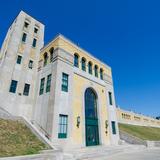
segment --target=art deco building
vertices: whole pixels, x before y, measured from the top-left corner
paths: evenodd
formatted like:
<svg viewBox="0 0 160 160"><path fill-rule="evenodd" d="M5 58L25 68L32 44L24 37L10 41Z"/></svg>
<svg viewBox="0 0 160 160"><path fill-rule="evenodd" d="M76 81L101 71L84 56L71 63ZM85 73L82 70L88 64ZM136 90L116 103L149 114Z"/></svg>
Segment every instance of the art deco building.
<svg viewBox="0 0 160 160"><path fill-rule="evenodd" d="M68 147L81 147L99 145L103 145L118 144L119 138L119 132L117 122L113 83L112 80L112 72L110 67L60 34L54 38L51 42L44 46L43 45L44 26L39 22L25 13L21 11L20 13L12 25L8 32L5 40L2 46L1 53L0 76L0 106L15 115L24 117L32 121L37 128L54 144L63 148Z"/></svg>
<svg viewBox="0 0 160 160"><path fill-rule="evenodd" d="M48 44L41 49L39 65L38 71L37 92L35 111L35 121L41 130L50 140L56 144L59 143L63 146L86 146L103 144L107 145L112 143L117 144L119 137L117 123L114 93L113 88L111 68L99 60L89 53L79 47L62 35L58 35Z"/></svg>

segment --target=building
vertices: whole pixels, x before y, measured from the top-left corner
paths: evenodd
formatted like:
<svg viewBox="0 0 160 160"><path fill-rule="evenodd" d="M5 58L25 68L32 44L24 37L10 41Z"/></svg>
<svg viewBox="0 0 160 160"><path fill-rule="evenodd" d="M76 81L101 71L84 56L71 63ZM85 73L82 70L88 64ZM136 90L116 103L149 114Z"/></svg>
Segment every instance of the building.
<svg viewBox="0 0 160 160"><path fill-rule="evenodd" d="M115 101L113 88L111 68L94 57L63 36L62 35L58 35L47 45L42 48L41 51L38 75L37 88L37 97L35 109L35 121L49 138L55 143L62 143L62 146L67 146L71 143L75 146L85 146L102 144L107 145L112 143L117 145L119 137L116 115Z"/></svg>
<svg viewBox="0 0 160 160"><path fill-rule="evenodd" d="M55 37L51 42L44 46L44 25L39 22L25 13L21 11L20 13L12 25L8 32L5 40L2 46L1 53L0 76L0 103L0 107L17 116L22 116L33 122L36 127L54 144L64 148L68 147L72 148L99 145L117 145L119 140L119 132L117 123L116 108L115 102L111 68L60 34Z"/></svg>
<svg viewBox="0 0 160 160"><path fill-rule="evenodd" d="M0 61L0 106L2 107L14 115L19 116L24 116L31 120L32 118L34 99L35 101L35 90L37 74L37 69L39 58L40 49L44 46L44 25L22 11L21 11L8 30L7 34L1 48Z"/></svg>

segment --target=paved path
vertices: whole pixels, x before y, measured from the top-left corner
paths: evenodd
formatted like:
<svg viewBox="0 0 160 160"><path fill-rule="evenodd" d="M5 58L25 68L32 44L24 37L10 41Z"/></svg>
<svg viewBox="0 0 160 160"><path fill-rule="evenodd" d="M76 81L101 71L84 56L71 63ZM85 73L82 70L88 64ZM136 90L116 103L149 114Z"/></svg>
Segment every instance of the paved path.
<svg viewBox="0 0 160 160"><path fill-rule="evenodd" d="M74 160L160 160L160 148L148 148L144 146L140 145L134 145L124 144L126 145L112 146L107 146L109 147L103 146L89 147L78 149L72 150L68 150L67 154L72 156Z"/></svg>
<svg viewBox="0 0 160 160"><path fill-rule="evenodd" d="M117 155L104 158L102 159L105 160L160 160L160 149L146 149L146 150L134 152L128 153L117 154ZM102 160L101 158L100 160Z"/></svg>

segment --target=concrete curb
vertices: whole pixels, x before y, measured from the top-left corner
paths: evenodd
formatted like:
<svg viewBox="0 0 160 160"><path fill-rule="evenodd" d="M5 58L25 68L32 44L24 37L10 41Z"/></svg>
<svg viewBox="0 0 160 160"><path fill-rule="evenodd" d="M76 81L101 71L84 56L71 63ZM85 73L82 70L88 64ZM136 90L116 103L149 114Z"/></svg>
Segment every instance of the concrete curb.
<svg viewBox="0 0 160 160"><path fill-rule="evenodd" d="M63 153L60 151L56 151L52 150L52 152L46 153L37 154L31 155L25 155L21 156L9 157L0 158L0 160L63 160Z"/></svg>

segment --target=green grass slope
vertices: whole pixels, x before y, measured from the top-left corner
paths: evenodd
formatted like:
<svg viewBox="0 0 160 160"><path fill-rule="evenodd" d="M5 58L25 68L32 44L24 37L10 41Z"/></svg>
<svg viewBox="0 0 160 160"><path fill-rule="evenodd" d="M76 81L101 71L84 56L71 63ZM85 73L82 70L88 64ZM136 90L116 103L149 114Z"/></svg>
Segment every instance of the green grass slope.
<svg viewBox="0 0 160 160"><path fill-rule="evenodd" d="M40 150L47 149L47 148L44 143L43 143L31 132L29 128L28 128L22 123L18 121L14 121L8 120L0 119L0 157L16 156L20 155L35 154L39 152Z"/></svg>
<svg viewBox="0 0 160 160"><path fill-rule="evenodd" d="M137 137L143 140L158 141L160 141L160 128L149 127L139 126L124 124L119 124L119 127L120 131L124 131L127 132L127 133Z"/></svg>

